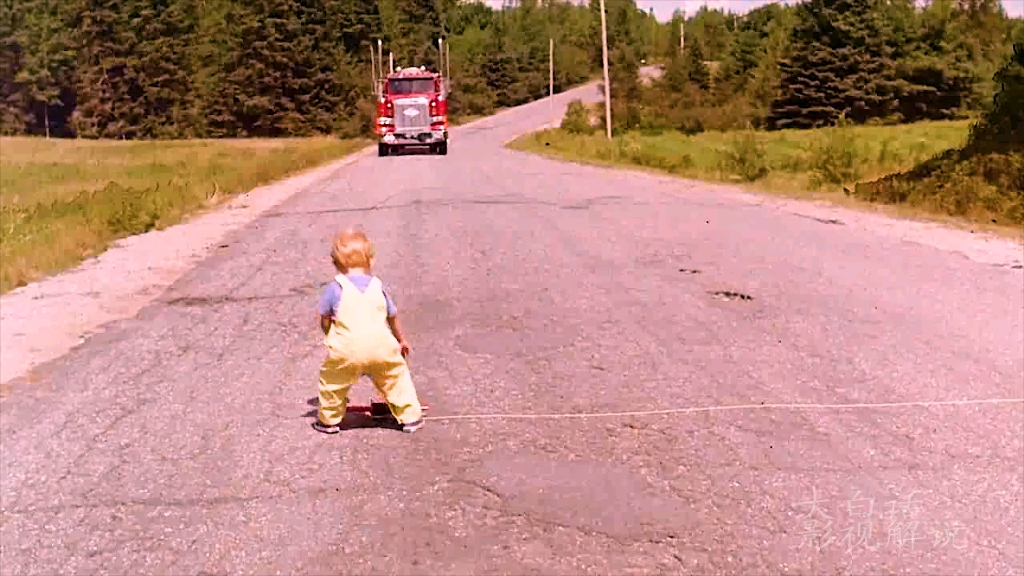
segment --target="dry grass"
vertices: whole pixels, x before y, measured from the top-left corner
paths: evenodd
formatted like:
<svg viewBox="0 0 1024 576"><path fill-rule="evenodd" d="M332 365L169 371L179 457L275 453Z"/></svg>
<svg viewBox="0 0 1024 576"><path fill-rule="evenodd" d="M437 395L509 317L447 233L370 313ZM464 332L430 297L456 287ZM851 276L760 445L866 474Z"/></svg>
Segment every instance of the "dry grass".
<svg viewBox="0 0 1024 576"><path fill-rule="evenodd" d="M1013 222L1001 221L1001 216L982 211L966 214L951 214L937 211L934 206L898 205L876 205L844 193L856 184L908 169L951 148L962 146L968 137L970 121L926 122L900 126L862 126L801 131L760 132L756 131L710 132L689 136L673 131L661 133L629 133L607 140L602 129L590 134L572 134L560 129L550 129L524 136L509 144L513 149L555 156L566 160L613 166L633 166L694 179L731 183L753 191L768 192L799 199L825 201L849 207L898 216L937 221L950 225L995 232L1003 236L1021 238L1020 227Z"/></svg>
<svg viewBox="0 0 1024 576"><path fill-rule="evenodd" d="M339 140L335 138L222 140L142 142L71 140L12 137L0 139L0 293L72 266L103 251L113 240L178 223L190 214L215 205L239 193L344 156L369 143L363 140Z"/></svg>

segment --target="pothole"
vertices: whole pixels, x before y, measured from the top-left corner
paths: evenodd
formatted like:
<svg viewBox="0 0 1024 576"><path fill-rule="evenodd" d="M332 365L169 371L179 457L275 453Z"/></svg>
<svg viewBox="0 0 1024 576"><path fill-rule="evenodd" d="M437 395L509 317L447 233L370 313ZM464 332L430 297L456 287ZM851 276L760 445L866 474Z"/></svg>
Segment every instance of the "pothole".
<svg viewBox="0 0 1024 576"><path fill-rule="evenodd" d="M701 273L701 271L697 269L679 268L679 272L692 275Z"/></svg>
<svg viewBox="0 0 1024 576"><path fill-rule="evenodd" d="M753 297L742 293L730 291L716 291L709 293L713 296L724 301L735 301L733 300L749 301L753 300Z"/></svg>

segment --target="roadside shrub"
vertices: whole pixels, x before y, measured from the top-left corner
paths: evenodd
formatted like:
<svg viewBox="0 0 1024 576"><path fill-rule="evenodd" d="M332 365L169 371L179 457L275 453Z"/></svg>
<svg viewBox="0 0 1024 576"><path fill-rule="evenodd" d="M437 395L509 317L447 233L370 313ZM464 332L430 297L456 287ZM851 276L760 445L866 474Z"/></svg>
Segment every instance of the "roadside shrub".
<svg viewBox="0 0 1024 576"><path fill-rule="evenodd" d="M720 151L720 167L728 176L737 176L742 180L748 182L754 182L768 175L770 171L766 157L766 151L762 143L758 140L754 131L744 131L741 135L733 137L725 149Z"/></svg>
<svg viewBox="0 0 1024 576"><path fill-rule="evenodd" d="M590 113L588 108L581 100L577 99L570 102L560 125L561 129L571 134L590 134L594 132L594 128L591 124L590 119Z"/></svg>
<svg viewBox="0 0 1024 576"><path fill-rule="evenodd" d="M666 171L672 173L677 173L692 167L694 163L692 156L686 153L674 154L660 153L643 146L642 138L640 134L633 132L624 134L617 142L614 150L615 160L625 161L631 164Z"/></svg>
<svg viewBox="0 0 1024 576"><path fill-rule="evenodd" d="M844 126L825 129L826 135L810 155L811 181L812 185L819 188L825 185L840 185L855 181L860 177L861 173L857 147L852 134Z"/></svg>
<svg viewBox="0 0 1024 576"><path fill-rule="evenodd" d="M105 219L107 231L117 237L134 235L150 231L157 227L166 208L165 203L161 201L160 182L151 188L143 189L137 189L121 186L115 183L111 183L98 193L106 196L106 210ZM100 203L95 203L96 206L104 206Z"/></svg>
<svg viewBox="0 0 1024 576"><path fill-rule="evenodd" d="M922 207L952 216L961 216L987 220L993 223L1016 225L1024 224L1024 157L1014 154L969 154L953 148L905 172L892 174L874 181L857 184L850 194L863 200L892 204L905 204Z"/></svg>
<svg viewBox="0 0 1024 576"><path fill-rule="evenodd" d="M672 155L658 154L647 151L641 151L639 155L639 161L645 166L652 168L666 171L672 173L679 173L692 168L694 165L694 161L691 155L686 153L676 154Z"/></svg>
<svg viewBox="0 0 1024 576"><path fill-rule="evenodd" d="M871 182L858 184L850 194L865 200L895 204L902 203L927 207L954 216L964 216L974 219L984 218L993 223L1019 225L1024 224L1024 108L1019 104L1024 97L1024 38L1015 41L1013 54L1007 63L993 78L1001 87L994 97L992 107L972 127L967 144L961 148L947 150L904 172L889 175Z"/></svg>

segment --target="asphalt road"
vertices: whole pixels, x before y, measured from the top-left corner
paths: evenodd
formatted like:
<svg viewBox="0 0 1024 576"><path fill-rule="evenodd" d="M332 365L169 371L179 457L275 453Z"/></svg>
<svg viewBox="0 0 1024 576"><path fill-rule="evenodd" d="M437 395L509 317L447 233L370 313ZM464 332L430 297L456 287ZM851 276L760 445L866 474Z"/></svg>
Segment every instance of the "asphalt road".
<svg viewBox="0 0 1024 576"><path fill-rule="evenodd" d="M945 251L769 209L692 183L556 162L502 149L501 141L554 119L561 111L540 101L455 131L448 156L364 157L321 187L297 195L245 229L144 311L37 371L37 383L17 385L1 405L0 570L4 574L915 574L1024 574L1024 403L785 408L760 404L871 404L1024 397L1024 298L1021 271L976 262ZM364 226L379 245L378 273L392 289L411 339L414 380L436 419L414 435L364 427L330 437L311 430L321 345L314 308L319 287L331 277L329 238L351 223ZM444 415L630 411L687 409L691 412L610 417L441 419ZM596 98L593 87L557 97L559 107L576 94ZM719 299L714 291L743 293L752 299ZM371 387L361 382L355 400L368 400ZM703 407L757 405L718 412ZM817 525L832 535L810 539Z"/></svg>

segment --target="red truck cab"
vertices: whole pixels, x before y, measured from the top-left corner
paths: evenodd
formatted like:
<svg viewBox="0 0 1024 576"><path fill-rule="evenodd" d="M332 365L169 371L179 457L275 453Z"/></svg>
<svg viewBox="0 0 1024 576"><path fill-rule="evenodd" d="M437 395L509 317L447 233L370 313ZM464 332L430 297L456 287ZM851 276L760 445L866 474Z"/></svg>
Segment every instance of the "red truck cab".
<svg viewBox="0 0 1024 576"><path fill-rule="evenodd" d="M375 127L380 140L378 144L378 156L387 156L393 151L407 147L428 147L435 154L447 155L448 131L448 88L445 77L421 67L400 69L386 76L383 80L377 105Z"/></svg>

